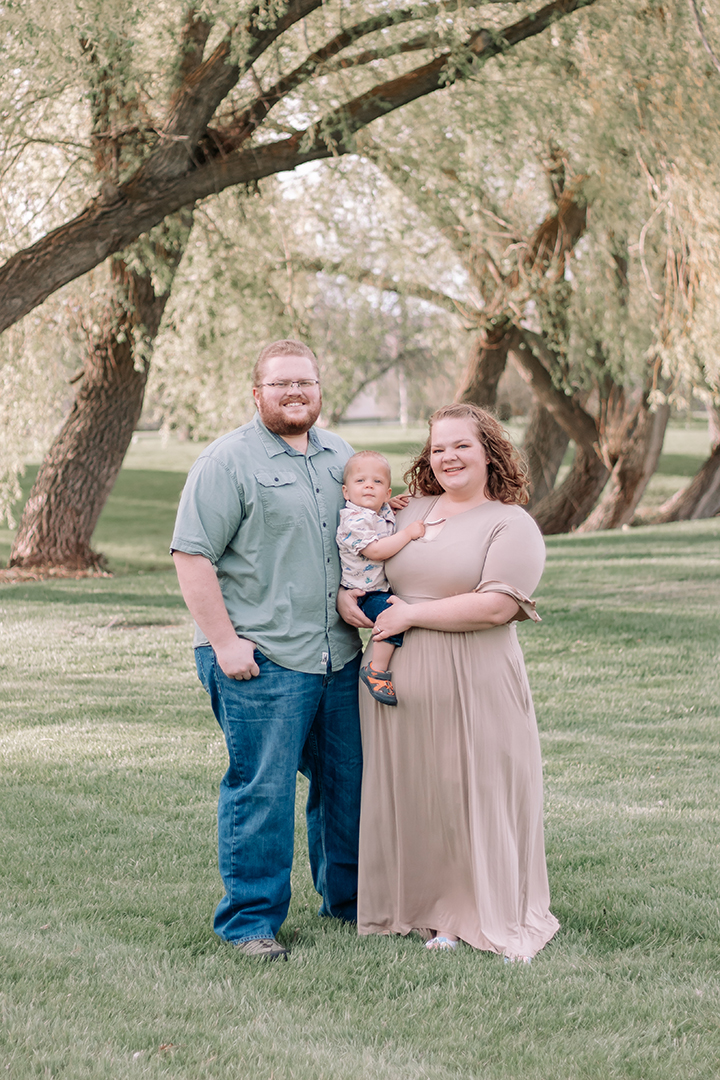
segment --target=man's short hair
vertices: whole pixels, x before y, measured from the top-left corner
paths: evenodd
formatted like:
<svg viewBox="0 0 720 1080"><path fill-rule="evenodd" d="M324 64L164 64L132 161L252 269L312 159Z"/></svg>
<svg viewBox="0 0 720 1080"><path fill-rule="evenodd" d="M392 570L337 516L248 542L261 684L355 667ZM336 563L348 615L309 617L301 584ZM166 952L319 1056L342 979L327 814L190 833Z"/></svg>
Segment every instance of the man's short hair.
<svg viewBox="0 0 720 1080"><path fill-rule="evenodd" d="M319 369L317 360L312 350L301 342L290 339L281 339L270 344L261 351L253 370L253 386L257 387L261 385L265 365L268 360L277 356L298 356L306 358L312 362L317 377L319 378Z"/></svg>
<svg viewBox="0 0 720 1080"><path fill-rule="evenodd" d="M346 462L343 474L343 483L347 483L350 474L353 470L354 465L362 458L372 458L377 460L383 465L387 472L388 476L388 486L391 486L392 473L390 464L387 458L382 454L378 452L370 450L364 450L356 453Z"/></svg>

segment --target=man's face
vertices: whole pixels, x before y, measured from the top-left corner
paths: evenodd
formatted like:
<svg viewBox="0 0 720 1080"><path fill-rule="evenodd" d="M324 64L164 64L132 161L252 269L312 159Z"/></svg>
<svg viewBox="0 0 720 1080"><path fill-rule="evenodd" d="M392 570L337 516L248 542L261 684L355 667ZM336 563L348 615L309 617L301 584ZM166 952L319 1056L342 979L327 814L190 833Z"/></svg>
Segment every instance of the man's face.
<svg viewBox="0 0 720 1080"><path fill-rule="evenodd" d="M315 422L320 412L322 400L316 372L312 361L306 357L289 355L272 357L266 361L261 379L263 385L253 388L253 393L261 419L268 429L281 436L290 435L300 435L308 431ZM302 381L312 381L312 385L304 387L293 385L282 387L265 385L269 383L296 383Z"/></svg>

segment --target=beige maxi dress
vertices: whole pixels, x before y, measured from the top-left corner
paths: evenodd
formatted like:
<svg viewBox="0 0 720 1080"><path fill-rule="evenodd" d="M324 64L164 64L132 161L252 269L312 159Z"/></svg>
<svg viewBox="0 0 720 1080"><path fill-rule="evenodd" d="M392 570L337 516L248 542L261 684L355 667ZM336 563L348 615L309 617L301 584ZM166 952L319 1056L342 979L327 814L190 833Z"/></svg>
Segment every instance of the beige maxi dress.
<svg viewBox="0 0 720 1080"><path fill-rule="evenodd" d="M360 836L358 926L360 934L406 934L415 929L444 929L476 948L512 956L534 956L552 937L560 926L549 910L549 893L544 849L542 771L537 726L515 622L487 630L455 633L411 628L393 657L392 672L399 705L390 708L375 701L362 684L360 694L364 763ZM501 592L515 598L521 610L517 618L539 620L531 597L544 566L544 543L535 522L521 507L492 501L451 518L407 546L385 564L394 593L410 604L475 591ZM436 497L419 497L398 515L398 529L417 519L433 520Z"/></svg>

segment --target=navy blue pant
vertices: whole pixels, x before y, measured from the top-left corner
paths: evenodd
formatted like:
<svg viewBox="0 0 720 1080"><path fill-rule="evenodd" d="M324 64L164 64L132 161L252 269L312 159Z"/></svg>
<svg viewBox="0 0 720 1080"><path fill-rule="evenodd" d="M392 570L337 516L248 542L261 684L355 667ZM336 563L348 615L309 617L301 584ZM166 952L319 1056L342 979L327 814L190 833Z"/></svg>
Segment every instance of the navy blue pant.
<svg viewBox="0 0 720 1080"><path fill-rule="evenodd" d="M358 598L358 605L366 616L374 622L381 613L383 611L390 607L389 598L392 594L390 590L383 592L368 592L363 596ZM389 637L385 641L396 646L402 646L404 634L400 633Z"/></svg>

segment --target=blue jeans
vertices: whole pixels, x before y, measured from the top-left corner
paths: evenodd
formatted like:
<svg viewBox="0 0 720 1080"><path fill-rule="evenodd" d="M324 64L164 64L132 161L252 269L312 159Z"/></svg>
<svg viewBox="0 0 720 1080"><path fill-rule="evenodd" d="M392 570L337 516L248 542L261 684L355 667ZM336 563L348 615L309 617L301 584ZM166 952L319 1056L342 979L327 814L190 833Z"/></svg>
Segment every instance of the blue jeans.
<svg viewBox="0 0 720 1080"><path fill-rule="evenodd" d="M221 938L235 943L263 937L275 937L287 914L291 895L290 878L293 857L296 778L298 769L311 781L306 810L311 871L315 887L322 898L320 913L354 922L356 915L359 812L362 764L358 708L359 656L339 671L324 675L296 672L277 665L256 650L254 655L261 675L248 681L229 679L221 670L209 645L195 649L198 674L211 699L213 710L225 736L230 765L221 783L218 809L219 867L226 893L215 911L214 930Z"/></svg>
<svg viewBox="0 0 720 1080"><path fill-rule="evenodd" d="M393 595L391 591L387 590L382 592L378 591L373 591L365 593L365 595L358 598L358 605L367 617L374 622L380 614L390 606L389 597ZM391 636L384 640L388 643L400 648L403 643L403 633L399 633Z"/></svg>

